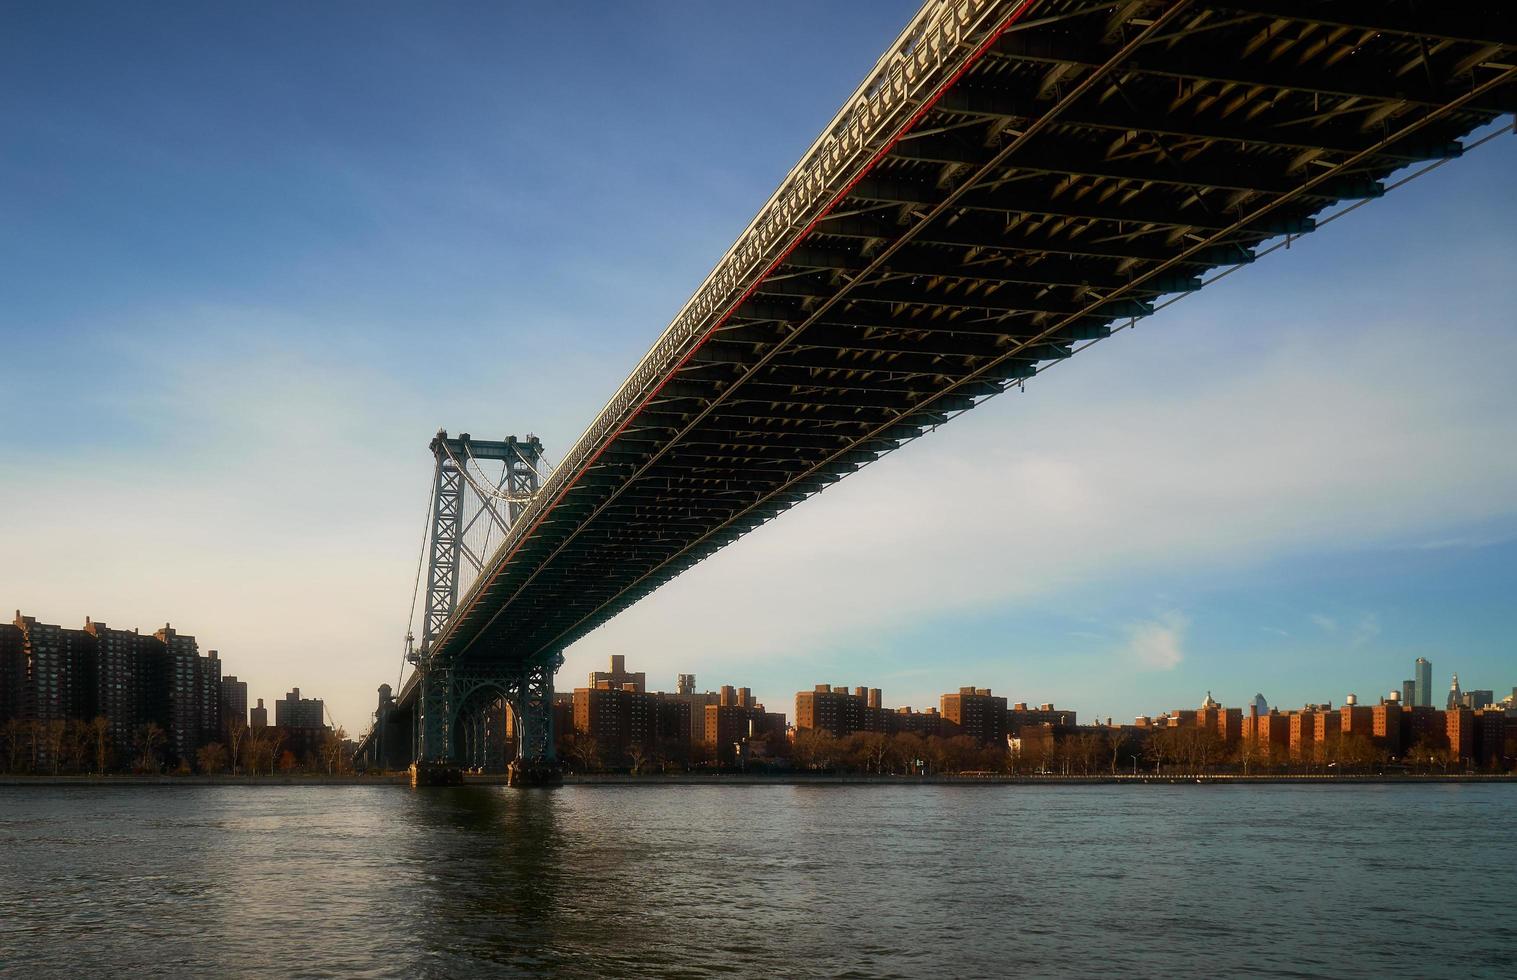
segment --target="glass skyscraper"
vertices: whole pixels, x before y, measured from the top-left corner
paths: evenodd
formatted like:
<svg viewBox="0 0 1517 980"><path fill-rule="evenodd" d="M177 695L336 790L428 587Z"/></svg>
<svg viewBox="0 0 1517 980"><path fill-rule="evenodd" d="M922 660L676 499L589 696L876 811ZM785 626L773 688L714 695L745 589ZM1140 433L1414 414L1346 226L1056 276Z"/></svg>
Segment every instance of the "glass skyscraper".
<svg viewBox="0 0 1517 980"><path fill-rule="evenodd" d="M1420 657L1415 660L1414 670L1415 706L1432 707L1432 695L1431 691L1432 677L1432 670L1431 663L1425 658Z"/></svg>

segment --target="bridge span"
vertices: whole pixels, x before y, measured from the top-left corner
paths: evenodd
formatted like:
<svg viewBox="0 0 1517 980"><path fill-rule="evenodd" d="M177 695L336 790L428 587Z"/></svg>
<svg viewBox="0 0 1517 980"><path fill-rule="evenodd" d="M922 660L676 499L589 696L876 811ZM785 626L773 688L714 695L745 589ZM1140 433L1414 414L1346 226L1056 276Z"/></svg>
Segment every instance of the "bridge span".
<svg viewBox="0 0 1517 980"><path fill-rule="evenodd" d="M1517 17L1505 4L1430 0L928 0L543 483L515 502L510 522L471 586L455 588L414 657L416 671L394 700L384 704L362 751L373 761L449 766L475 761L459 731L480 729L482 712L510 712L522 774L552 774L551 684L564 647L709 555L840 479L1131 320L1150 314L1161 297L1199 289L1208 271L1250 262L1261 242L1312 232L1321 213L1341 201L1381 196L1388 176L1413 163L1460 156L1467 134L1517 109Z"/></svg>

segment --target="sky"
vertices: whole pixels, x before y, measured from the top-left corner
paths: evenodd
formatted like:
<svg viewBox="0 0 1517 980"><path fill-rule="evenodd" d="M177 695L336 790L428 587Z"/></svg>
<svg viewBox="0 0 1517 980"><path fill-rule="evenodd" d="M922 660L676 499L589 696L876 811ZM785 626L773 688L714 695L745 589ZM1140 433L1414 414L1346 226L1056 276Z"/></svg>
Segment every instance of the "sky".
<svg viewBox="0 0 1517 980"><path fill-rule="evenodd" d="M298 686L352 731L365 728L378 683L397 681L432 470L428 442L439 427L486 437L535 432L555 459L604 403L910 16L915 3L874 0L849 4L128 4L0 4L0 607L75 627L85 620L192 633L267 702ZM876 463L720 553L567 650L560 690L620 652L659 689L694 671L701 688L746 684L775 711L817 682L882 687L887 705L927 706L963 684L1115 718L1264 694L1273 705L1373 697L1400 686L1418 655L1433 661L1435 684L1506 691L1517 684L1517 203L1517 136L1503 136L1123 332Z"/></svg>

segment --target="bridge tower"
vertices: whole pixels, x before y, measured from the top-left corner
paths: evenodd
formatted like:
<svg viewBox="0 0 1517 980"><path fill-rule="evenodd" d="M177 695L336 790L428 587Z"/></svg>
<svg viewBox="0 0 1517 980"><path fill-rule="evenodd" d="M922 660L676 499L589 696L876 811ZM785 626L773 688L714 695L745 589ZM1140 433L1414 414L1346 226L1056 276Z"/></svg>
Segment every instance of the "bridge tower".
<svg viewBox="0 0 1517 980"><path fill-rule="evenodd" d="M534 436L493 441L474 440L467 432L451 438L441 429L429 445L435 460L429 537L426 549L427 581L421 642L409 655L417 670L419 689L413 728L413 774L419 782L453 782L463 769L484 770L507 768L516 778L537 782L555 775L552 718L552 679L561 659L555 654L527 664L477 648L463 661L439 642L463 594L471 587L539 487L542 464L541 442ZM515 752L507 752L507 728L517 734ZM485 475L493 463L501 465L498 475ZM515 724L507 725L508 712Z"/></svg>

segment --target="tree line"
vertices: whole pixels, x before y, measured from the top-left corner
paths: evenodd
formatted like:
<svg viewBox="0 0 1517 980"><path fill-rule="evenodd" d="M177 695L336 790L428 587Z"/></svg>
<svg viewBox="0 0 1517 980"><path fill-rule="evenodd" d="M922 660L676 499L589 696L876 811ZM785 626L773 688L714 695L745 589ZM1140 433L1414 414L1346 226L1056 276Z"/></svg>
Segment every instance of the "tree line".
<svg viewBox="0 0 1517 980"><path fill-rule="evenodd" d="M0 758L7 774L74 775L192 773L250 775L301 772L341 773L351 771L351 762L345 749L346 734L342 728L325 729L314 745L279 726L252 728L240 722L227 727L223 740L200 745L193 758L174 759L170 753L168 733L154 721L133 728L129 741L115 738L109 718L98 716L89 720L76 719L47 721L10 719L0 727ZM306 749L297 756L297 743Z"/></svg>
<svg viewBox="0 0 1517 980"><path fill-rule="evenodd" d="M1019 752L997 743L981 743L968 736L941 737L907 733L857 732L840 738L824 731L800 730L791 741L777 734L758 740L759 748L745 764L745 768L815 772L890 775L958 774L972 772L1032 775L1198 774L1213 773L1272 774L1367 773L1391 766L1416 772L1456 772L1471 766L1435 739L1423 739L1395 758L1365 735L1354 732L1314 743L1304 758L1292 757L1285 746L1267 742L1236 741L1229 745L1213 728L1175 727L1140 733L1128 728L1083 729L1052 739L1023 739ZM581 733L568 733L559 740L560 757L570 769L582 772L627 771L634 773L676 772L714 767L711 747L669 739L618 747Z"/></svg>

